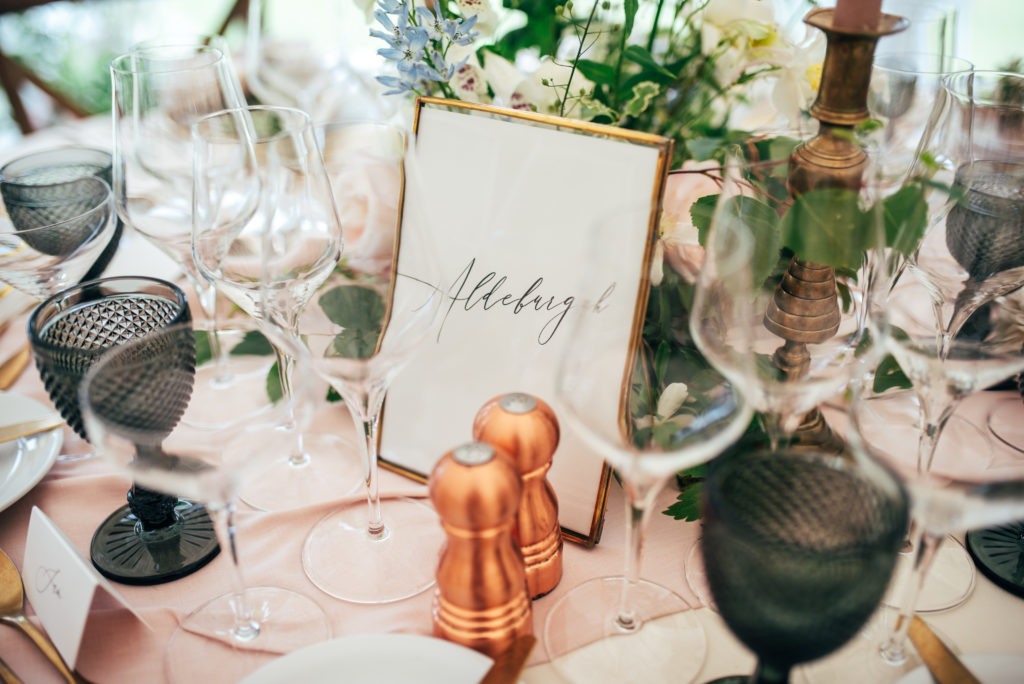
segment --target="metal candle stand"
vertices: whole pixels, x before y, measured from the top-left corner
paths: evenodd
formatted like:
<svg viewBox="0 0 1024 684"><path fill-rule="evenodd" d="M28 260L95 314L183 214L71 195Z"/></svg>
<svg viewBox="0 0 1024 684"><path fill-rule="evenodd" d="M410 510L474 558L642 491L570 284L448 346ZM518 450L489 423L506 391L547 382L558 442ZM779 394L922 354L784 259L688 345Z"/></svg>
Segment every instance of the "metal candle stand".
<svg viewBox="0 0 1024 684"><path fill-rule="evenodd" d="M867 30L837 28L833 24L834 9L815 9L806 14L804 22L826 33L827 45L820 87L809 114L821 123L817 135L796 147L791 156L787 184L789 195L795 197L812 190L831 188L858 190L868 161L865 152L853 141L853 128L869 118L867 101L875 47L879 38L904 30L909 25L905 18L883 13L875 28ZM837 332L841 319L834 272L831 267L804 261L795 255L764 317L765 328L786 341L774 354L774 362L788 379L797 379L806 373L810 360L807 345L825 342ZM842 441L832 433L817 408L804 417L795 435L796 442L842 450Z"/></svg>

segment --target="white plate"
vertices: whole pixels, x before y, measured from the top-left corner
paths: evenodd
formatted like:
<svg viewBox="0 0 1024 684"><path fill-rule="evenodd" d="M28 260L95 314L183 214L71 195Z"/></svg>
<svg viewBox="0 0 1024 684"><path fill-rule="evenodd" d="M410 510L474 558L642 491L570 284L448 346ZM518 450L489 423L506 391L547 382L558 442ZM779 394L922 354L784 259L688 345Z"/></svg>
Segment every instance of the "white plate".
<svg viewBox="0 0 1024 684"><path fill-rule="evenodd" d="M962 662L974 674L977 679L985 684L1019 684L1022 680L1022 673L1024 673L1024 654L972 654L961 657ZM925 667L921 666L900 679L896 684L933 684L933 679Z"/></svg>
<svg viewBox="0 0 1024 684"><path fill-rule="evenodd" d="M59 427L45 432L0 444L0 512L22 497L38 483L49 470L59 454L63 441L63 430ZM53 410L29 398L13 393L0 392L0 419L5 425L52 416Z"/></svg>
<svg viewBox="0 0 1024 684"><path fill-rule="evenodd" d="M340 681L353 684L477 684L489 668L493 660L475 651L443 640L413 634L386 633L349 636L315 644L277 659L245 678L240 684L335 684Z"/></svg>

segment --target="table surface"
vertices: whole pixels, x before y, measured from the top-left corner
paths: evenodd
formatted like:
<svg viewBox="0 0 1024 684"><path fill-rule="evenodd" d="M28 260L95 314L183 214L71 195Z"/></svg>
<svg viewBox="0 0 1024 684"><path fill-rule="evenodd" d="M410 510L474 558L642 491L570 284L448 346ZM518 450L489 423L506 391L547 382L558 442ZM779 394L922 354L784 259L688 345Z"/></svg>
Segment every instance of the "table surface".
<svg viewBox="0 0 1024 684"><path fill-rule="evenodd" d="M149 629L124 609L93 605L76 669L93 682L163 681L163 648L181 617L229 587L229 559L222 553L209 566L191 576L157 587L116 586L124 598L149 623ZM300 561L301 544L308 530L336 504L323 504L272 514L242 508L237 519L241 559L248 585L277 584L314 598L329 616L334 637L364 633L400 632L430 634L431 591L394 604L365 606L341 602L322 593L305 578ZM44 479L22 499L0 514L0 546L21 568L31 507L40 506L86 556L93 531L103 518L123 503L128 482L100 457L58 461ZM979 574L974 592L964 604L944 612L928 614L925 619L964 653L1024 653L1024 601L1001 589ZM565 593L589 578L620 574L623 555L623 506L621 489L612 484L602 542L590 550L566 543L563 580L551 594L533 602L535 633L540 635L548 609ZM657 512L652 518L643 560L642 576L673 589L696 606L702 605L685 580L685 559L699 536L699 524L676 521ZM717 614L702 606L695 611L708 637L707 657L698 681L752 670L753 657L729 632ZM27 137L17 150L7 150L0 161L51 145L80 143L102 146L110 140L109 120L101 118L50 129ZM0 656L26 682L57 682L61 679L23 635L12 629L0 629ZM176 270L169 260L129 231L124 247L108 273L173 276ZM543 647L538 645L521 680L527 684L542 684L561 681L548 663ZM426 496L425 486L387 472L381 477L384 495ZM997 393L983 393L968 399L957 413L981 425ZM49 401L33 367L28 368L11 390L49 405ZM14 321L0 337L0 360L25 342L24 316ZM325 407L318 419L343 431L352 431L350 419L343 407ZM65 428L64 454L89 454L91 448ZM992 440L997 460L1024 457ZM851 671L837 676L834 681L863 682L862 673ZM657 502L659 512L673 501L675 492L665 491Z"/></svg>

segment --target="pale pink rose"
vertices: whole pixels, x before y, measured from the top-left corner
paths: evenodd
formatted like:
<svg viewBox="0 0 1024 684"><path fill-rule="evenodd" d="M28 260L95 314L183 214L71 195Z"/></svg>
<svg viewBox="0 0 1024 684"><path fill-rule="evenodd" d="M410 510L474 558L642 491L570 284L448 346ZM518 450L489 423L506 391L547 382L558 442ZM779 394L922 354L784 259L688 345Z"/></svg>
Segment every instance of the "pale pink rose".
<svg viewBox="0 0 1024 684"><path fill-rule="evenodd" d="M668 176L659 229L659 239L651 274L652 284L659 284L663 276L663 260L688 282L693 283L703 263L705 251L699 243L698 232L692 221L690 210L693 204L701 197L717 194L722 190L718 173L673 173ZM697 162L685 161L682 167L682 171L704 171L717 168L719 163L712 161Z"/></svg>
<svg viewBox="0 0 1024 684"><path fill-rule="evenodd" d="M343 256L346 264L356 270L378 273L389 268L392 258L396 233L401 185L400 161L379 158L369 155L356 155L347 160L345 164L330 166L329 171L345 242Z"/></svg>

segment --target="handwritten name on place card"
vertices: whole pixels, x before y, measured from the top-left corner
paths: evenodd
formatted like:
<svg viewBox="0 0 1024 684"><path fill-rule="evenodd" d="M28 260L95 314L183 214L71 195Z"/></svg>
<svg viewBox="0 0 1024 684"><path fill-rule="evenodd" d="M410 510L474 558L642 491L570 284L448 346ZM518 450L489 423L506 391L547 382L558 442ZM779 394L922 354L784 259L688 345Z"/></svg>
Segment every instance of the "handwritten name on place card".
<svg viewBox="0 0 1024 684"><path fill-rule="evenodd" d="M149 626L118 593L110 582L100 575L49 517L38 507L32 508L22 572L27 597L58 651L71 668L75 667L78 651L93 602L108 596Z"/></svg>

